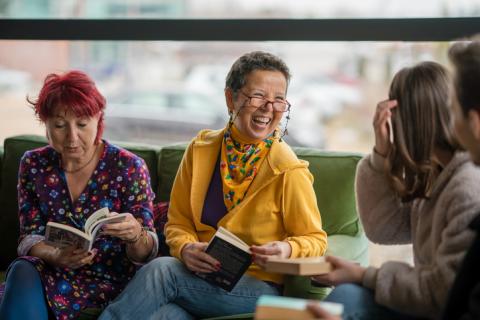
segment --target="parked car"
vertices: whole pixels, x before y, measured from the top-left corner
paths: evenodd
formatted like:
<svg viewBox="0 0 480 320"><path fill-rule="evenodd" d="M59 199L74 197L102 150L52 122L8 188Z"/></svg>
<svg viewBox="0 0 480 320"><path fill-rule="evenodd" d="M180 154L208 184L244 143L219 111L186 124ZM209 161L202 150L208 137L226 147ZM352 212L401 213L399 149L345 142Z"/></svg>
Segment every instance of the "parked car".
<svg viewBox="0 0 480 320"><path fill-rule="evenodd" d="M106 125L105 132L105 137L112 140L121 140L161 144L182 141L189 141L202 129L208 128L215 129L223 127L226 123L228 114L226 106L221 105L209 96L197 92L178 90L152 90L148 91L140 91L128 92L117 97L112 97L107 105L105 116Z"/></svg>

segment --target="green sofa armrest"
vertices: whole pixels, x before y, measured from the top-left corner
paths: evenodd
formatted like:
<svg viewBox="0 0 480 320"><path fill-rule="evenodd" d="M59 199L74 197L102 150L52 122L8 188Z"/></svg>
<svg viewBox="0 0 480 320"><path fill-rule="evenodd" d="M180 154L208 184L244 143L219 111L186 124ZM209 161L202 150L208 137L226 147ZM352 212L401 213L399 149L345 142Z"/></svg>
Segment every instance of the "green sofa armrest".
<svg viewBox="0 0 480 320"><path fill-rule="evenodd" d="M328 244L327 255L332 255L342 257L349 260L355 261L365 266L368 264L368 241L362 229L355 236L339 235L332 235L328 237ZM317 287L312 285L310 277L298 276L286 276L285 283L284 295L301 298L310 299L323 300L329 293L331 289L328 287Z"/></svg>
<svg viewBox="0 0 480 320"><path fill-rule="evenodd" d="M366 236L363 231L357 234L356 236L336 235L329 236L328 239L329 243L326 255L338 256L353 261L360 263L360 265L367 266L369 258L368 251L368 240Z"/></svg>

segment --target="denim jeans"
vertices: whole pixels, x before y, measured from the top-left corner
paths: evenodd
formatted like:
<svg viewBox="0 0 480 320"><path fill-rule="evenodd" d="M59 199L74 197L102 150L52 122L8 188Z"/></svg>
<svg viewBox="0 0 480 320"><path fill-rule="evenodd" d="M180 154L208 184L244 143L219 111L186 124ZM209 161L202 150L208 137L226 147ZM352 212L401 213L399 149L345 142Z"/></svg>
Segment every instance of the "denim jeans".
<svg viewBox="0 0 480 320"><path fill-rule="evenodd" d="M342 319L345 320L365 320L376 319L380 320L384 319L389 320L407 320L420 319L408 315L402 314L379 304L375 302L373 291L364 287L354 284L343 284L338 286L328 295L324 301L334 302L343 304L344 308Z"/></svg>
<svg viewBox="0 0 480 320"><path fill-rule="evenodd" d="M125 289L105 310L100 316L99 320L116 319L190 319L206 317L212 317L254 312L256 301L261 294L276 295L280 293L277 288L248 275L243 276L232 291L228 292L218 287L211 285L196 276L186 268L182 262L175 258L169 257L161 257L152 261L140 269Z"/></svg>

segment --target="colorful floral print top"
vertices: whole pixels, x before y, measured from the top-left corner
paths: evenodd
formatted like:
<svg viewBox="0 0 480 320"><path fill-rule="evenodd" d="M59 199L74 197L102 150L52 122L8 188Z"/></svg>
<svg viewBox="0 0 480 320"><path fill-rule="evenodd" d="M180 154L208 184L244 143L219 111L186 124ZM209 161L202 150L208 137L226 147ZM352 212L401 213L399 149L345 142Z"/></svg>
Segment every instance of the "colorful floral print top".
<svg viewBox="0 0 480 320"><path fill-rule="evenodd" d="M223 138L221 150L220 173L222 178L223 192L225 206L229 212L242 201L246 194L262 163L269 151L276 136L272 135L263 140L254 141L243 135L240 132L233 124L231 127L226 130Z"/></svg>
<svg viewBox="0 0 480 320"><path fill-rule="evenodd" d="M82 229L88 216L102 207L106 207L115 212L130 212L145 227L153 231L152 203L154 195L151 189L148 170L143 159L125 150L104 141L105 146L101 157L86 187L77 200L72 202L66 181L65 173L59 166L59 154L49 146L26 152L21 161L19 175L18 193L19 199L20 241L26 237L44 235L47 222L52 221L63 223ZM119 294L136 271L136 265L127 257L125 244L118 238L102 235L93 245L98 251L92 264L84 266L78 269L58 268L47 264L39 258L27 256L20 257L33 263L41 275L48 303L57 319L75 319L83 308L102 308Z"/></svg>

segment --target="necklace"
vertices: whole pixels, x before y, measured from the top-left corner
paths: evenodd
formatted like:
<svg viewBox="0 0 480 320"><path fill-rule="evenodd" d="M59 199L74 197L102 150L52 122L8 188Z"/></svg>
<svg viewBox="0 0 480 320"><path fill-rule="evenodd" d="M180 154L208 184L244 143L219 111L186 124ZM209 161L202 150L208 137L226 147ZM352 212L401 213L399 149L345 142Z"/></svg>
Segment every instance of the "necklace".
<svg viewBox="0 0 480 320"><path fill-rule="evenodd" d="M72 174L80 171L86 167L92 162L95 157L99 145L98 144L92 156L85 164L78 168L70 170L63 168L63 164L61 162L61 166L64 171L64 172Z"/></svg>

